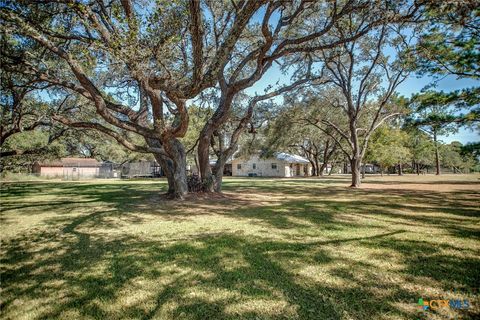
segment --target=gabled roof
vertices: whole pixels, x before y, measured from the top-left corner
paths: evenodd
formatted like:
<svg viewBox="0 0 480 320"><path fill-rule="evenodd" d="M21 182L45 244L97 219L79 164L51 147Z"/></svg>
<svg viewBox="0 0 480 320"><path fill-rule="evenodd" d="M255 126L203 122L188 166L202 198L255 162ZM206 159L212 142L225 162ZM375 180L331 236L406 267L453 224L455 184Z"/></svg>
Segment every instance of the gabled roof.
<svg viewBox="0 0 480 320"><path fill-rule="evenodd" d="M307 159L302 157L298 155L289 154L284 152L280 152L282 153L275 153L274 156L275 156L277 160L284 161L289 163L293 163L308 164L309 162Z"/></svg>
<svg viewBox="0 0 480 320"><path fill-rule="evenodd" d="M63 167L63 162L62 164L61 160L47 160L40 162L36 161L36 165L37 164L41 167Z"/></svg>
<svg viewBox="0 0 480 320"><path fill-rule="evenodd" d="M259 157L266 159L270 159L274 158L279 161L283 161L289 163L307 164L311 162L307 159L298 155L291 154L283 152L279 152L273 153L273 156L269 155L263 154L259 151ZM245 159L245 155L241 157L235 159Z"/></svg>
<svg viewBox="0 0 480 320"><path fill-rule="evenodd" d="M216 164L217 160L218 159L210 158L209 161L210 166L214 166ZM230 159L229 157L225 163L226 164L231 164L231 163L233 159L233 157L230 157Z"/></svg>
<svg viewBox="0 0 480 320"><path fill-rule="evenodd" d="M62 158L61 160L64 166L68 167L70 166L89 167L95 167L100 166L100 162L93 158Z"/></svg>
<svg viewBox="0 0 480 320"><path fill-rule="evenodd" d="M38 164L42 167L96 167L100 166L100 162L93 158L84 158L74 157L70 157L68 158L62 158L59 160L57 160L41 162Z"/></svg>

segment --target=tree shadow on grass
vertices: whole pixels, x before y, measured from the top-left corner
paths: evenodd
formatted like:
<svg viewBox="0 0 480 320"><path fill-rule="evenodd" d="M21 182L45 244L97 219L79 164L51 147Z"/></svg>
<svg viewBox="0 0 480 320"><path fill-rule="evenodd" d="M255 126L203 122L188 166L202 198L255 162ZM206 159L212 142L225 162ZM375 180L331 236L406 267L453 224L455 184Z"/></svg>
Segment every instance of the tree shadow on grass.
<svg viewBox="0 0 480 320"><path fill-rule="evenodd" d="M292 260L315 265L334 263L336 259L320 248L334 242L363 241L374 241L391 236L396 233L377 234L371 237L340 239L318 243L291 243L279 241L266 241L225 234L219 236L193 237L189 240L170 244L124 236L114 240L93 239L87 234L74 230L86 220L82 219L65 228L66 237L57 242L57 247L32 252L23 239L5 244L6 255L1 261L7 268L2 277L5 298L1 309L7 312L22 300L26 302L48 295L55 297L57 292L65 292L59 300L49 299L49 307L43 312L39 312L35 318L42 319L62 318L69 314L100 319L136 318L147 319L207 319L270 319L341 319L343 311L358 316L377 316L386 311L400 315L404 312L388 304L378 309L378 300L367 285L358 286L351 280L352 286L346 288L326 286L321 283L310 283L285 266ZM122 302L146 290L149 294L131 304ZM29 241L39 242L48 241L55 235L43 234ZM396 288L391 291L392 296L408 296L413 295ZM142 281L146 286L133 288L136 281ZM369 286L376 286L373 278ZM335 302L343 301L340 308ZM60 279L62 284L55 284Z"/></svg>
<svg viewBox="0 0 480 320"><path fill-rule="evenodd" d="M388 181L380 179L375 179L379 176L375 177L366 177L369 178L366 182L366 184L394 185L452 185L464 185L475 186L480 189L480 178L475 181L463 180L459 177L458 180L443 180L431 181L411 180L407 180L409 176L402 177L398 180Z"/></svg>
<svg viewBox="0 0 480 320"><path fill-rule="evenodd" d="M166 190L165 182L161 182L149 184L135 183L129 183L125 185L105 182L94 183L96 184L77 182L68 183L48 182L44 182L39 184L29 183L9 183L2 187L1 195L2 201L2 212L17 210L17 214L35 214L49 210L54 210L59 211L65 207L69 206L78 208L92 205L105 205L113 209L124 212L128 211L134 205L138 203L143 203L149 200L153 195L161 193ZM38 201L25 203L17 201L20 197L26 199L33 197L38 197ZM42 200L44 196L49 196L44 200ZM62 199L53 201L51 199Z"/></svg>
<svg viewBox="0 0 480 320"><path fill-rule="evenodd" d="M480 216L480 209L469 192L460 191L448 193L426 192L419 193L406 190L389 190L387 198L384 193L380 194L375 190L346 190L342 188L329 188L310 192L313 196L307 200L306 199L285 201L271 205L259 205L253 204L234 210L225 211L225 215L232 216L242 219L253 219L262 224L280 229L298 229L313 226L322 230L352 230L356 229L382 227L386 224L417 227L421 226L425 227L432 226L445 230L457 237L463 238L476 239L480 238L480 228L473 228ZM373 223L366 224L365 219L378 221L377 225Z"/></svg>
<svg viewBox="0 0 480 320"><path fill-rule="evenodd" d="M315 266L334 263L337 259L321 247L364 240L375 241L379 238L393 236L399 232L376 234L370 237L341 238L317 242L287 242L244 237L227 233L214 236L195 236L176 242L162 242L125 235L116 236L111 239L86 232L100 225L105 226L105 218L119 213L115 211L97 211L68 220L54 220L51 226L64 225L62 229L28 234L5 242L2 247L2 278L3 294L2 311L8 314L23 304L40 300L42 304L49 305L47 309L39 309L32 318L45 319L72 317L104 319L128 318L215 319L258 318L340 319L345 311L357 315L374 316L377 312L375 295L366 287L333 287L318 283L308 283L287 267L291 261ZM343 222L332 220L332 215L319 216L312 207L296 202L286 204L287 215L304 217L314 223L342 227ZM255 212L248 218L257 217L279 227L285 227L285 222L273 220L272 212ZM350 301L362 298L362 303L355 302L336 305L336 301ZM134 287L137 280L145 283L145 288ZM392 312L403 314L392 305L386 309ZM87 192L91 197L100 197L97 193ZM137 292L147 291L145 298ZM237 215L245 217L245 212L239 211ZM128 303L122 302L130 299L135 301Z"/></svg>
<svg viewBox="0 0 480 320"><path fill-rule="evenodd" d="M312 201L307 202L303 201L285 201L281 203L269 206L261 205L252 205L223 213L226 215L232 215L238 218L249 219L253 219L270 226L280 229L287 229L300 228L305 226L305 223L313 223L328 228L341 227L338 225L333 223L334 216L334 212L340 208L334 208L328 211L319 209L316 205L320 202ZM300 218L296 220L295 218Z"/></svg>
<svg viewBox="0 0 480 320"><path fill-rule="evenodd" d="M397 252L406 257L410 257L406 262L404 273L414 277L424 277L436 280L442 283L445 289L448 289L455 285L458 287L473 287L480 282L480 274L477 269L480 265L480 258L475 256L475 252L456 247L448 244L414 240L402 240L387 238L383 239L379 239L375 245L379 245L383 248ZM455 255L442 253L443 250L459 253ZM466 252L470 253L469 255L461 254ZM371 243L366 245L372 245Z"/></svg>
<svg viewBox="0 0 480 320"><path fill-rule="evenodd" d="M49 221L51 229L47 231L34 231L2 243L2 312L7 318L20 317L30 304L39 310L25 317L37 319L73 318L117 319L124 318L147 319L341 319L345 318L366 319L380 318L386 314L400 318L412 318L413 314L399 308L397 302L415 304L422 293L379 278L378 273L383 271L366 259L361 262L339 253L335 249L355 250L375 249L386 260L399 255L403 267L393 272L395 276L404 277L411 287L423 281L440 283L446 290L453 283L469 288L480 283L478 271L479 261L469 250L443 243L439 244L402 239L409 227L422 226L445 230L460 238L471 239L477 235L476 229L467 226L477 217L476 205L462 199L471 199L469 194L424 192L420 194L401 190L388 190L389 197L383 197L381 203L375 202L379 190L354 190L338 187L303 189L302 193L309 192L310 200L292 200L273 205L251 204L247 207L224 211L226 216L260 223L281 235L280 240L228 233L184 235L179 239L161 240L127 234L95 235L95 227L115 229L119 217L136 218L127 214L136 204L147 201L156 190L152 185L103 186L52 184L53 194L90 201L105 203L112 210L94 210L76 217L56 217ZM291 239L280 232L299 229L299 236L307 227L318 230L317 235L326 230L349 231L314 241L307 237ZM158 203L147 204L145 212L161 219L183 214L158 210ZM280 194L292 189L285 187L267 191ZM23 195L39 190L33 187ZM318 271L325 273L324 278L316 275ZM407 210L419 214L401 214ZM379 222L366 224L365 219ZM134 225L142 220L130 220Z"/></svg>

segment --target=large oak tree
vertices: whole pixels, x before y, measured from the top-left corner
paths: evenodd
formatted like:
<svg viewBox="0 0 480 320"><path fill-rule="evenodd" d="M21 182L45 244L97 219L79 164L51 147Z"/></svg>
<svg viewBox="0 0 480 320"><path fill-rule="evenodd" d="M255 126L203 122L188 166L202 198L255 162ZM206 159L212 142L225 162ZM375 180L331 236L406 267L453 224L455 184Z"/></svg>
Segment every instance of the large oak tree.
<svg viewBox="0 0 480 320"><path fill-rule="evenodd" d="M30 55L27 48L22 62L23 72L33 74L49 85L84 100L72 116L56 115L54 119L68 126L97 130L112 137L124 146L134 151L152 153L166 172L170 195L181 198L187 193L186 172L186 151L180 139L185 136L189 122L187 101L194 98L206 89L218 86L222 92L219 106L202 130L198 149L201 171L205 171L205 149L216 127L226 121L232 99L238 93L256 83L275 62L308 65L304 57L320 50L328 50L362 37L377 25L412 18L420 8L419 3L382 1L376 2L355 0L337 1L276 1L256 0L234 1L192 0L147 2L126 0L106 2L102 0L88 1L61 0L57 1L7 1L2 5L1 16L5 29L21 42L32 41L46 50L46 56ZM343 20L353 16L362 21L362 27L348 34L341 34ZM79 121L78 114L83 107L89 110L93 107L98 118ZM313 75L307 70L290 84L306 81ZM129 101L131 96L137 96L136 100Z"/></svg>

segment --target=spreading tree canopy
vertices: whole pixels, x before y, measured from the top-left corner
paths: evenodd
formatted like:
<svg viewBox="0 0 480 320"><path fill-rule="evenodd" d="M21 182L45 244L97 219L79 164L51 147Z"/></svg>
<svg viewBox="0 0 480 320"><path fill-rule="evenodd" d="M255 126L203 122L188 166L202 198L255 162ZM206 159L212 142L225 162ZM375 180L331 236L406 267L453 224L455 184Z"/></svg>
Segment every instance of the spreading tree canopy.
<svg viewBox="0 0 480 320"><path fill-rule="evenodd" d="M7 1L2 3L0 14L5 31L20 43L23 54L18 58L19 73L34 75L57 92L55 96L72 95L77 107L69 109L67 114L58 112L52 118L67 126L96 130L112 137L125 147L133 151L152 153L166 172L170 195L181 197L187 193L186 172L186 150L181 140L186 134L189 125L188 100L215 86L221 90L221 98L217 108L202 130L199 143L207 145L217 127L227 120L231 102L236 94L258 82L275 63L292 65L297 70L290 85L297 85L318 75L308 62L309 57L321 51L330 50L365 36L371 29L383 24L414 20L422 7L418 2L402 1L383 1L377 2L358 0L334 1L275 1L257 0L235 1L192 0L144 2L139 0L103 1L64 1ZM199 156L204 164L205 147L199 148ZM350 20L355 22L356 26L343 33ZM41 48L37 53L29 49L32 44ZM289 87L278 86L275 90L285 90ZM273 94L278 91L264 93Z"/></svg>

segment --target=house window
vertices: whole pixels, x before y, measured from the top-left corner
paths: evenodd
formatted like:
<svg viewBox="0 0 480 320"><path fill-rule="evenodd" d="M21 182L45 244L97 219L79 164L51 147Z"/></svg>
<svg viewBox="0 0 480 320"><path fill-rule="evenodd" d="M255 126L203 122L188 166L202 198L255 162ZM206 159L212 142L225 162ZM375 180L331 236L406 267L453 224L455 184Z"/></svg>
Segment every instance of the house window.
<svg viewBox="0 0 480 320"><path fill-rule="evenodd" d="M256 167L256 163L253 163L253 168L255 171Z"/></svg>
<svg viewBox="0 0 480 320"><path fill-rule="evenodd" d="M271 169L276 170L277 168L277 163L272 163L271 165Z"/></svg>
<svg viewBox="0 0 480 320"><path fill-rule="evenodd" d="M241 164L237 164L237 170L241 170L242 169Z"/></svg>

